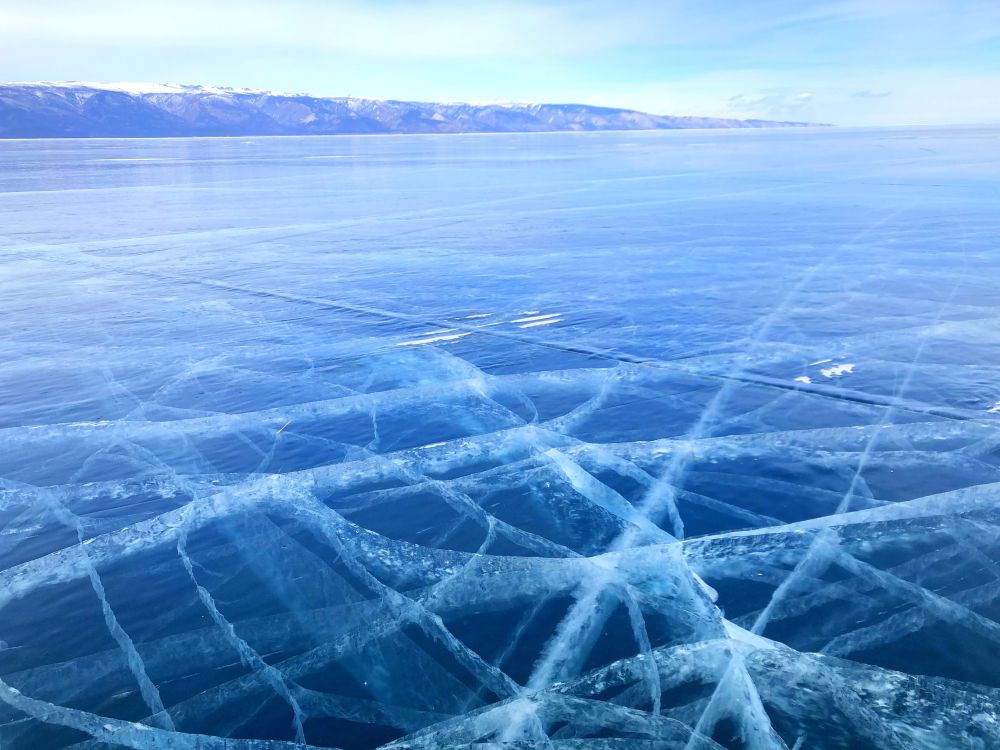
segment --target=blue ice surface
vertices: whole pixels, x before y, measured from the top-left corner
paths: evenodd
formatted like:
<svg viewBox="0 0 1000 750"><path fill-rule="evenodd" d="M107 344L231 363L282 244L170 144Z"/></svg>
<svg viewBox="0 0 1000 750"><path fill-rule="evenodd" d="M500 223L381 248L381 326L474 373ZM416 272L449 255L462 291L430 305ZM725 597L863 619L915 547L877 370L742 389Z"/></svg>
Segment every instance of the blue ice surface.
<svg viewBox="0 0 1000 750"><path fill-rule="evenodd" d="M1000 129L800 130L457 136L31 141L0 142L0 745L7 750L66 748L407 748L992 750L1000 743Z"/></svg>

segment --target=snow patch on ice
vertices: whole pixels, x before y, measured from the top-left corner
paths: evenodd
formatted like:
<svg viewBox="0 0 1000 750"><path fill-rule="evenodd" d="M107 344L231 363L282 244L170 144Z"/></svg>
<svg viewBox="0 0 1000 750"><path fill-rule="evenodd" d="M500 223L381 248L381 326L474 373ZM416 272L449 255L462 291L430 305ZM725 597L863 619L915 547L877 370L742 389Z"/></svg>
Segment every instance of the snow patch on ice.
<svg viewBox="0 0 1000 750"><path fill-rule="evenodd" d="M442 342L453 341L471 335L471 332L464 332L455 334L432 336L428 338L424 338L406 341L395 344L400 347L407 346L416 346Z"/></svg>
<svg viewBox="0 0 1000 750"><path fill-rule="evenodd" d="M562 313L551 313L553 314L537 315L529 315L529 317L525 317L514 319L510 322L515 323L527 323L546 319L560 317Z"/></svg>
<svg viewBox="0 0 1000 750"><path fill-rule="evenodd" d="M562 322L563 319L560 317L555 317L550 319L535 321L517 326L522 329L530 328L540 326L550 325L550 324Z"/></svg>
<svg viewBox="0 0 1000 750"><path fill-rule="evenodd" d="M841 377L846 374L853 374L856 365L852 363L842 363L831 367L822 369L821 373L824 377L829 378Z"/></svg>

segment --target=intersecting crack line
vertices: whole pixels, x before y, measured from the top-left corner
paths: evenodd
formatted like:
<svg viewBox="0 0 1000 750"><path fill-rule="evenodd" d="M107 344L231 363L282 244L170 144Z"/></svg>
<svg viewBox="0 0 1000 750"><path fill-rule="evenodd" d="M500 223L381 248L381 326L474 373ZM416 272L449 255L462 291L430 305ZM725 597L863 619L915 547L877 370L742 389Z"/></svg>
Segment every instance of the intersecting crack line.
<svg viewBox="0 0 1000 750"><path fill-rule="evenodd" d="M297 744L305 744L304 720L305 716L301 707L289 688L284 676L280 670L270 665L245 641L237 634L234 627L219 610L214 599L207 589L199 583L195 574L192 561L187 552L187 530L183 527L178 536L176 548L183 565L196 589L200 600L228 641L238 653L242 661L249 666L267 682L288 704L292 710Z"/></svg>
<svg viewBox="0 0 1000 750"><path fill-rule="evenodd" d="M79 518L64 507L56 495L47 495L46 498L55 517L75 531L77 538L77 546L84 569L100 605L107 630L122 652L140 690L143 700L165 729L173 731L175 727L171 717L164 707L159 691L148 675L145 664L129 634L122 627L108 599L103 582L90 556Z"/></svg>

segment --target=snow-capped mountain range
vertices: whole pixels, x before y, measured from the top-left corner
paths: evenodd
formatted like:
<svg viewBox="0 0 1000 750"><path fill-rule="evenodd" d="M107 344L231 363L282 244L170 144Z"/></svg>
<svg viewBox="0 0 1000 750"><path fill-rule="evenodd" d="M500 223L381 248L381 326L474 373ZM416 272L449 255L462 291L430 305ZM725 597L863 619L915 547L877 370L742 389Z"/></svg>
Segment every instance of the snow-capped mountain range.
<svg viewBox="0 0 1000 750"><path fill-rule="evenodd" d="M58 82L0 83L0 138L215 136L286 135L316 135L350 133L457 133L640 130L698 128L748 128L801 126L807 123L655 115L637 111L577 104L514 103L430 103L347 97L324 97L246 89L158 84Z"/></svg>

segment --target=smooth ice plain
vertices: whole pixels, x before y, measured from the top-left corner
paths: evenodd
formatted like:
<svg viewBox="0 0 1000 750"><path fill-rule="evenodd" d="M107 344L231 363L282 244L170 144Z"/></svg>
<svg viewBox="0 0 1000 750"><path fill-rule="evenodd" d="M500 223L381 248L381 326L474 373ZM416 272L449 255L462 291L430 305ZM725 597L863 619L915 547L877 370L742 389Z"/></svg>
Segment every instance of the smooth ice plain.
<svg viewBox="0 0 1000 750"><path fill-rule="evenodd" d="M382 748L776 750L995 750L1000 737L1000 130L821 130L481 136L0 142L0 744L5 750Z"/></svg>

